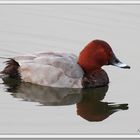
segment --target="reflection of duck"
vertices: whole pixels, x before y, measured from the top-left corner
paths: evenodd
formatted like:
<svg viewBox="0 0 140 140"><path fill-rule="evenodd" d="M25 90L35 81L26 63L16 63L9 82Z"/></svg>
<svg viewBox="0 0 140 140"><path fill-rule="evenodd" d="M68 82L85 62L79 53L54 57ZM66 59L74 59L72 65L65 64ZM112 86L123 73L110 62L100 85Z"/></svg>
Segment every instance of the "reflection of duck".
<svg viewBox="0 0 140 140"><path fill-rule="evenodd" d="M74 104L80 101L82 96L80 93L81 93L81 89L65 88L55 88L43 86L33 84L24 82L20 82L20 80L16 80L12 78L6 77L4 78L3 79L5 85L6 83L7 87L8 88L6 88L8 92L12 92L12 96L18 98L20 98L26 101L38 102L39 103L46 106L51 106L64 105L69 105Z"/></svg>
<svg viewBox="0 0 140 140"><path fill-rule="evenodd" d="M57 87L66 88L64 87L71 88L96 87L103 86L107 85L109 83L109 79L105 71L100 68L104 65L114 65L123 68L131 68L125 64L124 64L117 59L112 50L109 44L104 41L100 40L95 40L91 42L80 52L79 58L73 54L59 53L55 53L51 52L34 54L30 55L18 56L14 58L7 61L7 65L3 71L0 73L8 75L11 77L15 78L19 77L23 80L22 81L36 84L46 86Z"/></svg>
<svg viewBox="0 0 140 140"><path fill-rule="evenodd" d="M6 78L3 78L4 84L8 85L7 86L7 91L12 92L12 96L18 98L20 98L26 101L35 102L37 102L43 105L48 106L55 106L76 104L77 108L77 114L89 121L101 121L105 119L115 112L119 110L126 110L128 109L127 104L116 104L105 102L100 101L103 100L105 96L108 89L108 86L96 88L79 89L65 88L56 88L41 86L28 83L24 83L14 79L8 77L4 77Z"/></svg>
<svg viewBox="0 0 140 140"><path fill-rule="evenodd" d="M105 96L108 89L108 86L104 86L106 87L102 87L93 89L86 89L86 91L85 93L83 88L82 94L83 92L82 100L78 103L77 104L77 114L84 118L85 119L89 121L101 121L107 118L112 114L120 110L127 110L128 108L128 104L118 104L106 102L102 102L101 100L103 100Z"/></svg>

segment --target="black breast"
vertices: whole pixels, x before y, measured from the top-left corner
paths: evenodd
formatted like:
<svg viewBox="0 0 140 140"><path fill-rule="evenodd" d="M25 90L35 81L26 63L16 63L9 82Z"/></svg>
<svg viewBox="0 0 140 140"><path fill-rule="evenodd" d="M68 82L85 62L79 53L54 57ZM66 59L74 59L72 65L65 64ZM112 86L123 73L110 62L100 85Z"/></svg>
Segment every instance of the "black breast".
<svg viewBox="0 0 140 140"><path fill-rule="evenodd" d="M109 81L109 78L106 72L102 69L98 70L97 70L93 72L92 73L87 75L88 74L85 74L82 80L82 86L85 88L96 87L100 87L108 85Z"/></svg>

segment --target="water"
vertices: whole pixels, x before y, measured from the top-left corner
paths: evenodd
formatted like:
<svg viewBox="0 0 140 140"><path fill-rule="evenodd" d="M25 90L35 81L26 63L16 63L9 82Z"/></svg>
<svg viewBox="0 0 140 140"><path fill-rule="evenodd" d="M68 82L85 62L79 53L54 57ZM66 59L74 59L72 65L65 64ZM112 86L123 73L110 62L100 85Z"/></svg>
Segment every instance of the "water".
<svg viewBox="0 0 140 140"><path fill-rule="evenodd" d="M38 5L0 5L0 56L5 57L11 57L22 54L47 51L54 51L74 53L78 55L81 49L90 41L97 38L105 40L111 45L116 55L124 62L131 66L131 70L125 70L109 66L103 67L109 75L110 83L108 87L104 87L92 90L91 89L85 90L62 89L37 86L30 84L23 83L21 84L16 82L11 79L4 79L5 83L0 78L0 134L139 134L140 124L139 125L140 112L139 108L140 104L139 99L139 74L140 66L138 61L139 59L139 37L140 32L139 28L140 20L140 5L102 5L78 6ZM0 58L0 69L4 68L4 60Z"/></svg>

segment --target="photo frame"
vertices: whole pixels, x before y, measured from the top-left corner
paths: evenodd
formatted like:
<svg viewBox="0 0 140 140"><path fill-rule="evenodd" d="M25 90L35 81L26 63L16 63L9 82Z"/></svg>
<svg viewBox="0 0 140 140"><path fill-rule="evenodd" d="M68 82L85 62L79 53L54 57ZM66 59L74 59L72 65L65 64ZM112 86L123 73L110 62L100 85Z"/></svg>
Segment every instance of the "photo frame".
<svg viewBox="0 0 140 140"><path fill-rule="evenodd" d="M102 118L97 121L86 120L78 111L78 107L74 105L79 103L82 97L77 94L65 100L61 100L61 104L57 102L44 101L45 98L53 99L57 97L57 101L64 98L66 92L73 95L74 90L65 90L55 89L55 91L49 88L38 87L26 84L20 88L12 91L7 85L1 85L0 89L1 95L1 104L2 114L0 124L0 138L140 138L140 127L137 120L140 114L138 107L139 103L138 99L139 95L137 93L139 80L137 76L133 76L133 72L137 74L139 67L133 63L138 59L138 47L134 46L134 49L130 48L133 44L138 44L139 30L139 24L140 20L138 19L140 12L139 8L140 2L138 1L47 1L43 1L0 1L0 37L0 55L4 58L14 57L16 55L22 55L27 53L31 53L47 51L51 51L73 53L79 56L79 53L88 43L94 39L101 39L105 40L111 44L113 51L124 60L133 67L137 67L137 70L123 71L112 68L105 67L105 69L109 75L110 82L109 85L109 90L105 88L100 90L106 93L104 93L101 101L96 103L104 103L103 105L109 106L109 110L113 106L117 107L111 113L103 116L97 116ZM0 68L3 69L5 59L0 59ZM37 91L41 95L35 94L32 97L31 93ZM135 90L135 96L130 95ZM135 80L135 84L131 82L131 79ZM44 91L53 94L44 94ZM133 50L136 55L132 54ZM75 92L79 94L79 90ZM59 92L59 96L55 94ZM95 110L99 108L98 106Z"/></svg>

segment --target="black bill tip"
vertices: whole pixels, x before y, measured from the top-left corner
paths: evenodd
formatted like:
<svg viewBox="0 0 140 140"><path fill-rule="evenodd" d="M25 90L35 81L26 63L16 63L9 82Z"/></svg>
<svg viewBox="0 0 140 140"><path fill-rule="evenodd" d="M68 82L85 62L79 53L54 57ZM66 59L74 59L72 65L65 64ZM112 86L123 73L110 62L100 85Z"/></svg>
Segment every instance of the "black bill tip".
<svg viewBox="0 0 140 140"><path fill-rule="evenodd" d="M132 68L131 67L127 65L123 67L120 68L128 69Z"/></svg>

